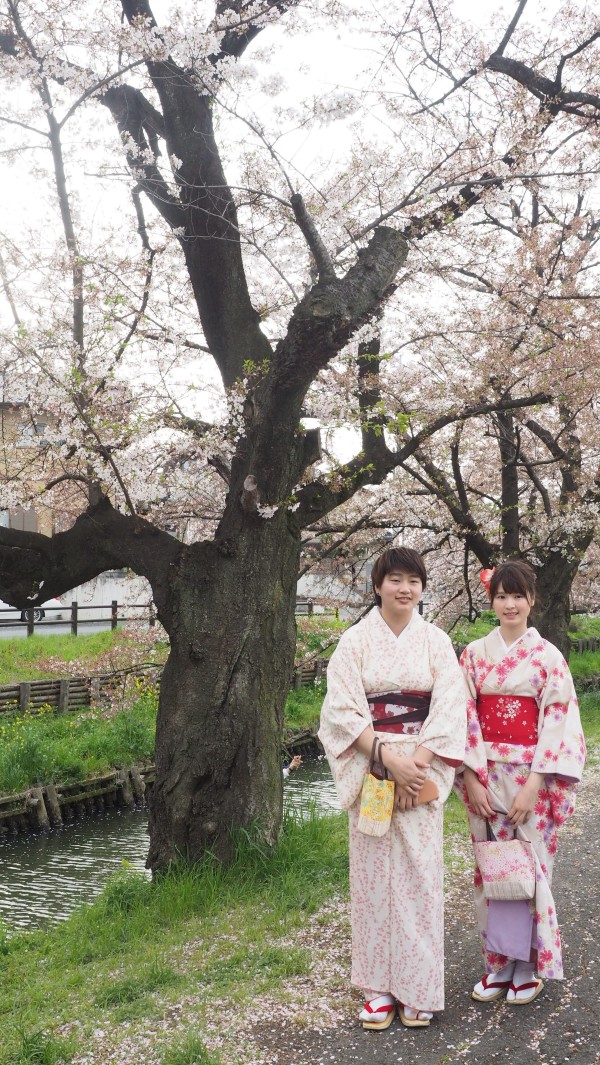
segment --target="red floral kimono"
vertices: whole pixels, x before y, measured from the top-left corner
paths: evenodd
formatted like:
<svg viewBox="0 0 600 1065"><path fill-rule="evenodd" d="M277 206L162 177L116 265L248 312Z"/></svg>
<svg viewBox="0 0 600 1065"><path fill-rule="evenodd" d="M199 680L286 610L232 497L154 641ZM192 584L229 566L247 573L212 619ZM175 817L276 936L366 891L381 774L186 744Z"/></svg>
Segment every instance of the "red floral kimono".
<svg viewBox="0 0 600 1065"><path fill-rule="evenodd" d="M536 884L532 957L540 977L555 979L563 978L561 943L551 885L553 864L557 848L557 829L574 812L576 783L580 780L586 752L574 686L567 664L556 647L540 637L536 630L531 628L507 650L498 628L465 648L461 660L470 695L467 711L469 724L465 764L473 770L487 788L491 804L498 812L491 825L497 839L513 838L514 830L506 815L531 770L546 776L535 809L521 830L532 844L536 855ZM480 870L475 866L474 885L476 910L487 973L500 970L509 959L486 948L488 904L484 898ZM486 822L470 809L461 772L457 776L457 789L466 806L473 840L480 841L486 839Z"/></svg>

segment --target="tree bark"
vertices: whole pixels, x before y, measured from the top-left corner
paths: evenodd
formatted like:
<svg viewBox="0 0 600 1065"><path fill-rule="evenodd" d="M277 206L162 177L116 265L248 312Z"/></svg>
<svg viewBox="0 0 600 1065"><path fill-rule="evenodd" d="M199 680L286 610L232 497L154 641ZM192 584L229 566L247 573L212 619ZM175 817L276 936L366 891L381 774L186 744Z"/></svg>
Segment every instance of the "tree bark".
<svg viewBox="0 0 600 1065"><path fill-rule="evenodd" d="M570 640L568 631L571 615L570 609L572 584L577 574L581 560L592 539L592 533L581 535L577 544L567 558L558 551L549 554L541 567L536 567L536 602L531 615L531 622L540 632L543 637L557 646L568 662L570 653Z"/></svg>
<svg viewBox="0 0 600 1065"><path fill-rule="evenodd" d="M280 769L280 745L284 706L293 671L295 643L295 596L301 539L284 512L266 520L257 515L247 520L231 552L224 544L204 543L191 546L171 565L169 578L170 654L162 677L156 739L156 781L150 797L150 824L151 842L148 864L154 871L165 867L180 855L191 862L199 860L207 849L226 861L232 854L231 827L246 828L256 824L267 843L275 842L282 816L282 779Z"/></svg>

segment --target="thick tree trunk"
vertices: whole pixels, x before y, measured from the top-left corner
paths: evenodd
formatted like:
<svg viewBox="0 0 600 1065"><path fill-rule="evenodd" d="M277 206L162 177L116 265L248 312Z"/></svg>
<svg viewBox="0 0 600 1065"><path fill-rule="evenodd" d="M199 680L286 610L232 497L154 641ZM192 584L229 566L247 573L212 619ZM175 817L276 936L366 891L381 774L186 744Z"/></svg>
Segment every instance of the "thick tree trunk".
<svg viewBox="0 0 600 1065"><path fill-rule="evenodd" d="M156 781L150 800L150 849L148 863L153 870L162 869L180 854L188 861L198 860L208 849L225 859L231 855L230 830L257 823L269 844L275 841L282 817L280 750L284 704L292 676L295 645L295 601L300 539L284 513L267 520L254 515L240 534L230 555L215 543L194 544L171 566L169 616L171 651L161 682L156 747Z"/></svg>
<svg viewBox="0 0 600 1065"><path fill-rule="evenodd" d="M531 617L531 622L540 632L543 637L557 646L568 661L570 650L568 630L570 619L571 586L578 569L579 562L572 559L567 559L557 552L550 555L541 567L536 568L537 580L537 598Z"/></svg>

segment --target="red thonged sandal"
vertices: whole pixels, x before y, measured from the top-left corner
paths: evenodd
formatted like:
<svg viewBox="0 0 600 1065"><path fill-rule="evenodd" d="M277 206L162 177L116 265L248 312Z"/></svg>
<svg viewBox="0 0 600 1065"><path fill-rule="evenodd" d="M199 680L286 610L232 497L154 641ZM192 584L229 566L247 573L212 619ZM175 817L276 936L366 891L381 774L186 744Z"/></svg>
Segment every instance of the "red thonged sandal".
<svg viewBox="0 0 600 1065"><path fill-rule="evenodd" d="M407 1027L428 1027L434 1014L430 1011L421 1010L403 1005L399 1005L399 1016L402 1024Z"/></svg>
<svg viewBox="0 0 600 1065"><path fill-rule="evenodd" d="M359 1015L359 1019L362 1023L363 1029L374 1030L383 1030L388 1028L392 1022L396 1008L396 1003L394 998L389 994L384 994L373 999L366 1003L363 1009Z"/></svg>
<svg viewBox="0 0 600 1065"><path fill-rule="evenodd" d="M472 999L482 1002L492 1002L497 1000L505 994L511 987L511 979L496 981L493 978L494 974L490 975L486 974L479 983L475 985L471 995Z"/></svg>
<svg viewBox="0 0 600 1065"><path fill-rule="evenodd" d="M520 985L516 985L511 982L508 994L506 999L506 1003L513 1006L529 1004L536 999L543 989L544 985L542 979L534 978L533 980ZM520 993L529 990L530 994L518 997Z"/></svg>

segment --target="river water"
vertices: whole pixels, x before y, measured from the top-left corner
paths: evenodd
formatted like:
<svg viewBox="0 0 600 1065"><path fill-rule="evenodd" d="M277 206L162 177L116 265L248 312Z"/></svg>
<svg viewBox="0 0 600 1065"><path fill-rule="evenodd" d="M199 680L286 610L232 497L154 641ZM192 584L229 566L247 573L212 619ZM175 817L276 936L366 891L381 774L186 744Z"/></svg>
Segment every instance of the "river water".
<svg viewBox="0 0 600 1065"><path fill-rule="evenodd" d="M28 929L65 919L74 908L93 899L100 891L108 875L118 869L124 861L137 869L144 870L148 844L146 811L122 811L77 822L45 836L37 835L0 843L0 919L10 928ZM323 813L339 809L333 783L326 760L312 760L289 776L284 789L285 807L304 816L312 807Z"/></svg>

